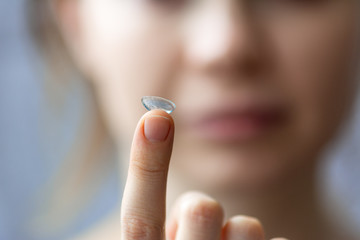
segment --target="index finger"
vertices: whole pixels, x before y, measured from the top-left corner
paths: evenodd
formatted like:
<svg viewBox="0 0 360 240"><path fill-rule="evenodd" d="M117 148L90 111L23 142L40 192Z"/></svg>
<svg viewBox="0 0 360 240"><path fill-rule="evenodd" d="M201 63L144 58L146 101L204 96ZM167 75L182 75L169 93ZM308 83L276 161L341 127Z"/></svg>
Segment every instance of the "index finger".
<svg viewBox="0 0 360 240"><path fill-rule="evenodd" d="M166 195L167 175L172 149L174 133L174 122L170 115L161 110L152 110L144 115L139 122L134 135L130 157L130 161L127 179L122 202L121 213L121 239L147 239L156 240L164 238L164 226L166 211Z"/></svg>

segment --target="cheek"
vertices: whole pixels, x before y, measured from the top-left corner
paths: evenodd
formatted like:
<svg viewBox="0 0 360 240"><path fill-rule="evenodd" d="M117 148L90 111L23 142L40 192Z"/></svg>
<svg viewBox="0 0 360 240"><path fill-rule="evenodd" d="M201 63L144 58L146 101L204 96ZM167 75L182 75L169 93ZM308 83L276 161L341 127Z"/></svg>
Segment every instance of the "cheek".
<svg viewBox="0 0 360 240"><path fill-rule="evenodd" d="M272 30L271 36L276 55L278 66L279 85L293 106L294 114L294 119L295 135L300 137L299 139L317 146L331 136L344 117L345 113L349 110L350 103L354 94L354 77L351 71L354 65L355 39L356 39L355 32L356 27L351 18L336 16L331 18L324 18L324 20L315 19L311 19L292 24L278 24Z"/></svg>
<svg viewBox="0 0 360 240"><path fill-rule="evenodd" d="M141 97L145 95L155 95L169 98L173 89L170 79L173 74L177 53L177 44L175 31L170 22L151 15L138 9L134 9L134 6L128 3L106 4L101 4L100 1L93 0L83 8L82 44L83 60L86 66L85 73L94 81L101 104L109 124L116 136L131 137L137 121L145 111L140 102Z"/></svg>

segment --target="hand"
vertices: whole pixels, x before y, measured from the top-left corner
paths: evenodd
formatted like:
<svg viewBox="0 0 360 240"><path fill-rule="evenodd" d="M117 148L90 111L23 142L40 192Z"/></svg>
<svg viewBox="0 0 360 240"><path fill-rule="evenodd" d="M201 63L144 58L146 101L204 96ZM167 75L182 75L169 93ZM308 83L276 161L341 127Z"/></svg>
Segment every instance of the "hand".
<svg viewBox="0 0 360 240"><path fill-rule="evenodd" d="M138 124L134 137L132 146L127 180L123 197L121 217L121 240L128 240L197 240L261 240L265 239L263 229L259 221L251 217L239 216L233 217L223 225L223 211L221 206L218 202L202 193L193 192L185 194L177 201L172 215L165 230L167 176L172 149L174 134L174 122L170 115L160 110L154 110L145 114Z"/></svg>

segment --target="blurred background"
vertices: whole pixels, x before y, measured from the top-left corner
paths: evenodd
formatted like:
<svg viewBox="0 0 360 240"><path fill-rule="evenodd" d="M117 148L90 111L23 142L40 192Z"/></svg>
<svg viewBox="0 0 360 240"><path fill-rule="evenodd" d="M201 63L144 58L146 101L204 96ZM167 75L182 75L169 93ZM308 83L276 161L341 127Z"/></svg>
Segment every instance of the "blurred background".
<svg viewBox="0 0 360 240"><path fill-rule="evenodd" d="M31 41L28 31L25 10L25 0L0 1L0 239L9 240L44 239L65 239L72 235L82 231L96 222L110 212L116 205L119 200L119 193L120 187L117 174L115 155L104 156L112 162L112 167L103 170L101 174L88 181L90 185L97 184L99 190L89 193L85 198L86 202L81 212L75 216L75 220L64 227L55 235L42 234L42 225L37 223L37 209L46 202L44 198L54 185L54 176L60 171L76 171L76 163L71 164L71 169L67 169L63 162L64 156L78 139L79 131L86 132L86 123L93 113L86 88L76 81L61 89L62 106L55 109L49 104L44 90L46 86L42 79L42 63ZM325 196L343 206L353 220L349 225L360 228L360 104L357 104L354 116L339 142L331 146L325 157L330 159L323 168L323 176L321 180L327 187ZM53 210L54 222L57 217L61 218L61 211ZM64 191L63 199L71 199L70 192Z"/></svg>
<svg viewBox="0 0 360 240"><path fill-rule="evenodd" d="M74 223L69 224L56 236L49 237L44 234L35 217L37 209L48 201L45 197L47 192L51 192L49 185L54 187L54 176L61 168L63 172L76 171L77 163L71 163L72 170L63 165L64 156L78 139L79 131L86 131L83 126L87 116L91 115L91 105L87 99L86 89L75 81L60 91L64 93L62 96L63 106L53 109L43 91L46 86L42 80L43 74L41 61L31 41L28 31L25 10L26 0L0 0L0 240L54 239L64 239L85 229L95 223L113 209L119 200L119 183L116 175L117 167L109 167L101 177L92 179L96 184L101 186L98 191L88 198L83 211L75 217ZM65 198L71 199L71 196L61 196ZM60 213L55 210L55 215Z"/></svg>

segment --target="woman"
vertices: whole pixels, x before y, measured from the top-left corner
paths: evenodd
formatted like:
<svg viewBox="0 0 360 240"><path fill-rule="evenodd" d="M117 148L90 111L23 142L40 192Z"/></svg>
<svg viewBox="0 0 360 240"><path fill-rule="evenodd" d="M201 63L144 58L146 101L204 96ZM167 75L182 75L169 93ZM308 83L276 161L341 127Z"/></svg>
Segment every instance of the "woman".
<svg viewBox="0 0 360 240"><path fill-rule="evenodd" d="M334 137L350 110L356 91L357 46L359 5L358 1L314 0L215 0L209 1L175 0L114 1L110 0L52 0L51 4L60 33L75 65L94 87L106 124L122 153L119 158L124 177L129 166L121 212L121 231L117 218L109 219L106 224L86 235L83 239L120 239L151 239L204 239L266 239L281 236L291 239L356 239L355 235L347 232L323 210L316 188L316 170L321 153ZM139 102L142 96L160 96L173 100L178 106L172 117L159 109L145 114L135 127L143 112ZM165 220L165 203L174 208ZM45 6L47 2L38 0L36 6ZM172 151L170 173L166 175Z"/></svg>

